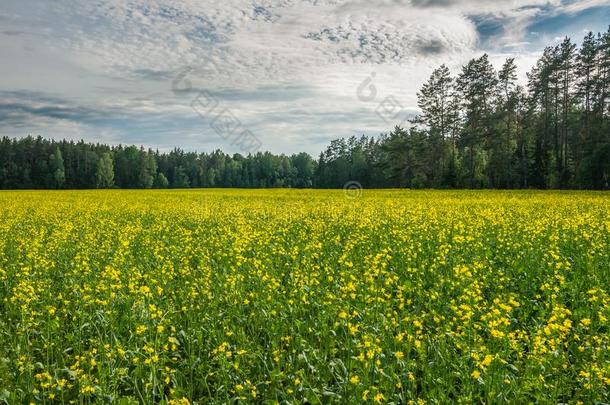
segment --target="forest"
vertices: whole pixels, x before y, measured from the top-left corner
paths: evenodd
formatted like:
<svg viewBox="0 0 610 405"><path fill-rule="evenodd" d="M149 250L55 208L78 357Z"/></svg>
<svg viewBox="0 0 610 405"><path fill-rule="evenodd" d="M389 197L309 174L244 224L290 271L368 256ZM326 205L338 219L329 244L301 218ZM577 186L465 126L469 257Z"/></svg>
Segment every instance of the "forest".
<svg viewBox="0 0 610 405"><path fill-rule="evenodd" d="M219 150L208 153L187 152L177 148L167 153L134 146L113 146L28 136L16 139L4 137L0 140L0 189L175 188L231 187L248 188L286 187L299 188L340 188L349 181L358 181L364 188L401 188L610 189L610 29L604 33L587 33L579 47L569 38L547 48L527 76L527 83L519 84L515 60L509 57L498 71L486 55L471 60L454 75L445 64L436 69L418 93L418 106L421 112L407 128L398 127L377 137L355 137L335 140L315 159L306 153L280 155L264 152L244 156L239 154L229 155Z"/></svg>

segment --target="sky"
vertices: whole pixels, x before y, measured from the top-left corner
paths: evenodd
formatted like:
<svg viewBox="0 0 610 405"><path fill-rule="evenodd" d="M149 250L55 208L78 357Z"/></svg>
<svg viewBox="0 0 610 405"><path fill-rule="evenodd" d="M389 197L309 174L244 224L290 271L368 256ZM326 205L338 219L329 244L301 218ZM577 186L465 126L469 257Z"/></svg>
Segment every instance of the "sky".
<svg viewBox="0 0 610 405"><path fill-rule="evenodd" d="M85 1L47 0L1 0L0 5L0 136L21 137L29 135L112 144L132 144L166 151L178 147L190 151L209 152L218 148L228 153L264 151L290 154L302 151L316 155L334 138L385 133L417 114L417 91L435 68L444 63L455 73L470 59L487 53L498 68L507 57L516 57L522 81L545 47L569 36L579 44L587 31L605 32L610 22L610 0L311 0L303 1L291 0L89 0Z"/></svg>

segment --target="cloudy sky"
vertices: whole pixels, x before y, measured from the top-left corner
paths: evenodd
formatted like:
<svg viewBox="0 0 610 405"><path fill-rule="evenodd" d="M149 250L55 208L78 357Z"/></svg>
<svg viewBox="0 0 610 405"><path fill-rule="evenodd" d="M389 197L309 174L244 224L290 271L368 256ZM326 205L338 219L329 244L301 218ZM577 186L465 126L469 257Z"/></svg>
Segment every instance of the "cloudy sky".
<svg viewBox="0 0 610 405"><path fill-rule="evenodd" d="M434 68L445 62L454 72L469 59L487 52L498 67L506 57L516 56L523 78L544 47L567 35L580 42L586 31L605 31L610 21L610 0L242 0L92 0L88 1L46 0L1 0L0 11L0 136L40 135L51 138L82 139L113 144L133 144L165 150L178 146L188 150L240 152L232 137L246 130L260 142L261 149L279 153L308 152L316 155L331 139L360 134L375 135L386 131L417 112L415 93Z"/></svg>

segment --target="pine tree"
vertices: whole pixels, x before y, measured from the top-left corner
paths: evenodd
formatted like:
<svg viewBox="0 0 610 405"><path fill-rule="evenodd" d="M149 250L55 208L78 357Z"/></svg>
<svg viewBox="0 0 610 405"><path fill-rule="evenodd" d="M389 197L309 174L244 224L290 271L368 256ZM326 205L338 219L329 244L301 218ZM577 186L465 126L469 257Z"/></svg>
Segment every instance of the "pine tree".
<svg viewBox="0 0 610 405"><path fill-rule="evenodd" d="M596 80L596 111L601 122L605 120L607 125L610 117L610 25L606 33L598 35L598 74Z"/></svg>
<svg viewBox="0 0 610 405"><path fill-rule="evenodd" d="M529 174L529 184L534 187L541 188L547 188L549 184L548 178L551 166L552 140L554 138L553 123L555 116L553 78L553 72L555 68L555 47L546 47L542 56L538 61L536 65L528 74L529 107L532 115L531 125L535 134L533 157L530 163Z"/></svg>
<svg viewBox="0 0 610 405"><path fill-rule="evenodd" d="M457 82L460 90L465 112L465 125L461 135L461 141L468 153L468 187L473 188L481 185L477 178L477 172L482 168L477 167L478 153L478 148L481 147L485 150L489 150L492 133L492 121L494 98L498 81L496 73L490 62L487 53L480 58L471 60L462 70Z"/></svg>
<svg viewBox="0 0 610 405"><path fill-rule="evenodd" d="M497 140L496 144L495 157L499 159L497 171L498 185L505 187L511 187L513 176L512 170L513 146L513 129L515 126L514 122L518 100L518 93L516 90L517 70L513 57L506 60L498 74L500 95L498 96L500 113L503 115L504 136Z"/></svg>
<svg viewBox="0 0 610 405"><path fill-rule="evenodd" d="M453 80L447 67L443 65L439 68L434 70L427 83L424 84L418 95L418 105L422 112L420 117L422 122L429 128L430 133L438 133L442 139L448 137L450 130L451 120L449 116L450 110L450 101L453 85Z"/></svg>
<svg viewBox="0 0 610 405"><path fill-rule="evenodd" d="M596 38L591 31L585 37L577 58L577 71L579 79L577 85L577 94L584 108L583 114L584 126L582 133L582 137L581 144L587 144L591 139L591 119L592 101L595 89L595 81L597 73L598 45ZM582 150L579 154L580 161Z"/></svg>
<svg viewBox="0 0 610 405"><path fill-rule="evenodd" d="M575 79L575 69L576 45L570 39L566 37L559 47L559 65L561 81L560 83L561 95L561 130L559 144L557 171L558 180L561 187L567 187L570 175L569 158L569 141L571 130L570 115L574 103L573 96L573 91Z"/></svg>
<svg viewBox="0 0 610 405"><path fill-rule="evenodd" d="M427 128L430 141L433 144L430 151L431 155L431 178L434 186L440 186L443 182L448 166L448 157L446 139L451 135L455 116L452 111L453 79L447 66L443 65L439 68L434 70L427 83L424 84L421 90L418 94L418 105L422 113L415 122L423 123Z"/></svg>

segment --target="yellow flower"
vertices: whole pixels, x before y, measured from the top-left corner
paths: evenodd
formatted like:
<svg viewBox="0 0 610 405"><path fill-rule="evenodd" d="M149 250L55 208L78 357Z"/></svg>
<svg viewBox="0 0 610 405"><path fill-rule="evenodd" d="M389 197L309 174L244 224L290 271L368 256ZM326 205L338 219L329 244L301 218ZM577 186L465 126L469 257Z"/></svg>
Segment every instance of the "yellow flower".
<svg viewBox="0 0 610 405"><path fill-rule="evenodd" d="M494 356L490 355L486 355L482 362L481 361L480 366L481 368L485 368L489 365L490 365L494 358Z"/></svg>
<svg viewBox="0 0 610 405"><path fill-rule="evenodd" d="M170 405L190 405L190 401L189 400L185 398L180 398L182 399L173 399L168 401L167 404Z"/></svg>

